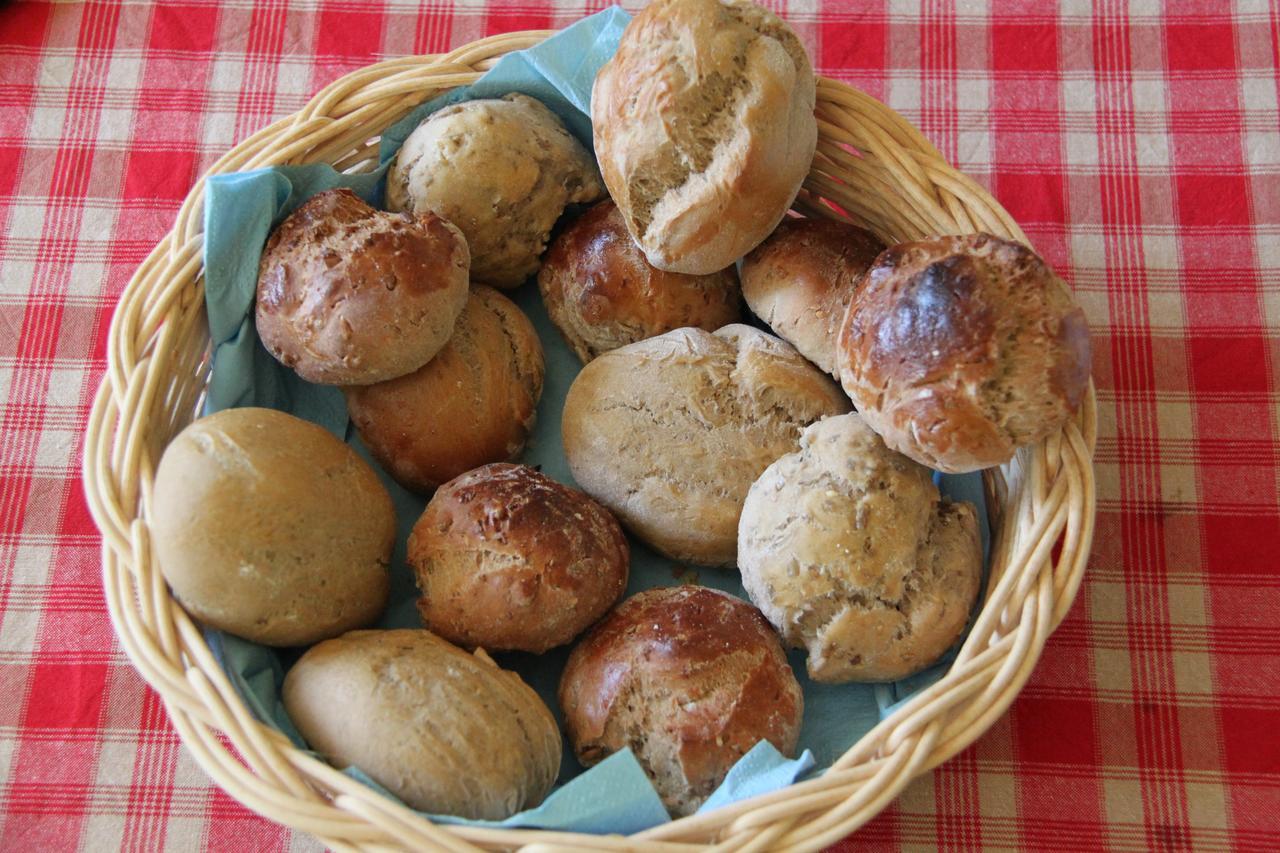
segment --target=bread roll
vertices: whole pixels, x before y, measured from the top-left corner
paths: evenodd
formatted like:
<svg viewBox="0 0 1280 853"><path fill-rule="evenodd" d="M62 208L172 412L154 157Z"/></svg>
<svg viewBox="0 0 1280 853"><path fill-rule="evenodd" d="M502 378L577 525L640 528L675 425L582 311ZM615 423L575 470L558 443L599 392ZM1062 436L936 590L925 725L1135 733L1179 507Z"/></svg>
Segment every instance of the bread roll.
<svg viewBox="0 0 1280 853"><path fill-rule="evenodd" d="M980 587L982 556L974 507L941 498L928 470L889 449L856 413L819 421L805 430L799 451L785 455L768 468L748 493L739 528L739 565L748 594L790 646L808 649L808 673L817 682L893 681L915 673L936 661L962 634Z"/></svg>
<svg viewBox="0 0 1280 853"><path fill-rule="evenodd" d="M347 410L364 443L382 467L403 487L426 495L458 474L487 463L512 459L521 453L533 427L544 378L543 352L534 327L517 306L492 288L476 285L448 343L427 365L408 375L379 384L346 388Z"/></svg>
<svg viewBox="0 0 1280 853"><path fill-rule="evenodd" d="M778 335L826 373L835 374L835 345L843 315L858 281L885 247L873 233L839 220L820 218L785 218L769 238L744 259L741 273L743 294L750 309Z"/></svg>
<svg viewBox="0 0 1280 853"><path fill-rule="evenodd" d="M787 344L754 328L732 324L712 334L699 329L681 329L605 353L584 367L569 390L563 411L562 436L567 460L577 484L611 510L641 539L672 559L713 566L734 565L738 517L749 486L770 462L796 448L801 429L820 417L849 411L849 402L837 387Z"/></svg>
<svg viewBox="0 0 1280 853"><path fill-rule="evenodd" d="M776 636L760 613L746 602L716 590L691 585L647 590L624 601L574 648L563 673L559 693L568 736L579 761L587 767L629 746L650 778L667 808L677 816L693 813L720 784L735 762L764 739L786 756L795 754L803 713L803 695Z"/></svg>
<svg viewBox="0 0 1280 853"><path fill-rule="evenodd" d="M540 653L570 641L595 621L622 595L628 579L629 547L619 525L607 510L586 496L524 465L491 464L467 473L439 488L408 538L408 559L423 595L418 604L425 626L445 638L463 646Z"/></svg>
<svg viewBox="0 0 1280 853"><path fill-rule="evenodd" d="M467 244L456 227L428 210L417 216L376 211L346 188L319 193L283 221L271 235L261 257L257 290L256 328L266 350L309 382L339 385L370 384L410 373L428 362L445 344L467 299L469 259Z"/></svg>
<svg viewBox="0 0 1280 853"><path fill-rule="evenodd" d="M433 211L448 218L463 231L470 249L472 278L503 288L516 287L536 272L553 226L568 203L594 202L605 194L591 154L567 131L555 114L535 99L514 92L499 99L470 101L447 107L429 116L407 139L391 164L387 182L387 204L392 210Z"/></svg>
<svg viewBox="0 0 1280 853"><path fill-rule="evenodd" d="M591 106L595 148L609 193L617 202L631 234L654 266L669 271L703 275L724 269L760 243L782 219L810 168L816 145L815 82L809 58L795 33L773 13L745 0L655 0L628 24L615 55L602 67L594 83Z"/></svg>
<svg viewBox="0 0 1280 853"><path fill-rule="evenodd" d="M278 411L239 407L201 418L182 431L167 447L157 471L151 508L150 529L162 573L182 605L202 623L272 647L310 644L374 621L385 607L389 591L388 567L395 534L395 517L390 497L367 464L323 428Z"/></svg>
<svg viewBox="0 0 1280 853"><path fill-rule="evenodd" d="M424 630L355 631L315 646L300 658L283 681L283 702L291 720L312 749L338 768L354 766L416 810L471 819L501 820L540 803L553 786L561 759L561 739L553 716L534 691L514 673L500 669L483 653L472 656Z"/></svg>
<svg viewBox="0 0 1280 853"><path fill-rule="evenodd" d="M615 203L606 199L587 211L555 238L537 278L547 312L579 359L585 363L603 352L681 327L696 327L712 331L740 319L740 294L736 270L732 266L703 277L662 271L650 265L629 234Z"/></svg>
<svg viewBox="0 0 1280 853"><path fill-rule="evenodd" d="M1085 317L1060 279L1028 248L987 234L937 238L895 246L880 256L853 297L840 331L837 357L841 382L865 419L891 447L936 470L958 474L1009 462L1017 448L1054 434L1078 409L1088 384L1090 366L1089 337Z"/></svg>

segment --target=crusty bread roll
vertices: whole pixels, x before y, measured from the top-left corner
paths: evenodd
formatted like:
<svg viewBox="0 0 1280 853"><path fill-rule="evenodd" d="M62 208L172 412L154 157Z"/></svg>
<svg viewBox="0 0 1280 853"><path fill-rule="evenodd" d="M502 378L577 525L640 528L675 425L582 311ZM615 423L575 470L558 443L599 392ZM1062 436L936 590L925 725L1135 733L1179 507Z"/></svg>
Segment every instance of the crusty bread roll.
<svg viewBox="0 0 1280 853"><path fill-rule="evenodd" d="M979 590L982 556L974 508L941 497L927 469L888 449L856 413L821 420L804 431L799 452L787 454L771 465L749 491L739 526L739 565L745 590L790 646L808 648L808 674L818 682L893 681L932 665L961 635Z"/></svg>
<svg viewBox="0 0 1280 853"><path fill-rule="evenodd" d="M670 811L679 816L694 812L723 780L734 763L763 739L787 756L795 754L803 713L803 696L776 635L758 611L748 603L717 590L691 585L647 590L624 601L575 647L562 674L559 695L569 739L580 762L588 767L620 749L630 747Z"/></svg>
<svg viewBox="0 0 1280 853"><path fill-rule="evenodd" d="M378 383L413 371L429 361L447 341L467 298L469 259L467 244L456 227L427 210L416 216L376 211L346 188L318 193L282 222L271 235L261 257L257 290L256 327L265 348L309 382L338 385Z"/></svg>
<svg viewBox="0 0 1280 853"><path fill-rule="evenodd" d="M390 497L369 466L348 447L321 427L279 411L239 407L201 418L182 431L166 449L156 474L150 524L160 568L175 596L192 615L208 625L268 646L307 645L374 621L385 607L389 591L388 567L395 534L395 517Z"/></svg>
<svg viewBox="0 0 1280 853"><path fill-rule="evenodd" d="M435 112L413 131L393 160L387 179L387 204L392 210L433 211L449 219L464 232L471 252L472 278L503 288L514 288L535 273L553 226L568 203L594 202L605 194L591 154L568 132L558 118L538 100L514 92L499 99L467 101Z"/></svg>
<svg viewBox="0 0 1280 853"><path fill-rule="evenodd" d="M641 539L672 559L713 566L734 565L738 517L749 486L770 462L796 448L801 429L816 419L850 410L849 402L835 384L781 340L744 325L730 325L712 334L698 329L681 329L605 353L585 366L569 390L563 410L562 435L567 460L577 484L611 510Z"/></svg>
<svg viewBox="0 0 1280 853"><path fill-rule="evenodd" d="M503 670L481 652L473 656L422 629L352 632L313 647L302 656L286 676L281 697L290 719L309 745L337 768L355 766L416 810L475 819L499 820L540 803L554 785L561 758L561 739L554 717L536 693L513 672Z"/></svg>
<svg viewBox="0 0 1280 853"><path fill-rule="evenodd" d="M493 464L473 470L443 485L432 498L409 537L407 557L422 593L418 606L425 625L442 637L463 646L540 653L570 641L600 617L622 595L628 579L629 546L616 520L596 502L525 465Z"/></svg>
<svg viewBox="0 0 1280 853"><path fill-rule="evenodd" d="M448 343L429 363L411 374L379 384L345 388L348 412L361 437L379 464L403 487L424 494L465 471L487 463L514 459L524 448L535 420L544 377L543 351L533 325L514 303L490 287L476 285Z"/></svg>
<svg viewBox="0 0 1280 853"><path fill-rule="evenodd" d="M1089 338L1085 317L1060 279L1029 248L988 235L941 237L895 246L879 257L854 295L839 334L837 356L841 383L867 421L891 447L937 470L959 474L1008 462L1019 446L1033 443L1057 431L1077 411L1087 387L1090 367Z"/></svg>
<svg viewBox="0 0 1280 853"><path fill-rule="evenodd" d="M551 245L537 279L548 314L579 359L585 363L601 353L681 327L696 327L711 331L740 320L740 296L737 273L733 265L704 277L666 272L650 265L627 231L621 214L613 200L604 200L588 210L559 235Z"/></svg>
<svg viewBox="0 0 1280 853"><path fill-rule="evenodd" d="M816 145L815 82L809 58L795 33L773 13L745 0L655 0L628 24L615 55L602 67L594 83L591 105L595 147L606 186L624 215L628 229L654 266L674 272L709 274L727 267L762 241L779 222L794 199L810 167Z"/></svg>
<svg viewBox="0 0 1280 853"><path fill-rule="evenodd" d="M743 295L752 312L769 325L772 331L827 373L835 374L835 345L841 321L856 284L885 246L873 233L848 223L826 218L788 218L783 220L768 239L744 258L741 275Z"/></svg>

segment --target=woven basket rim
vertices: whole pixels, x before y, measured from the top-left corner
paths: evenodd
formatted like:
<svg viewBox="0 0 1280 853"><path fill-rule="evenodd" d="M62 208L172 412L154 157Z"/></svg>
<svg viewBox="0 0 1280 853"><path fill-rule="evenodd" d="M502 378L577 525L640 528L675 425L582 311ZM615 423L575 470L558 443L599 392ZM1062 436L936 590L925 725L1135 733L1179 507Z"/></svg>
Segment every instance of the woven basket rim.
<svg viewBox="0 0 1280 853"><path fill-rule="evenodd" d="M406 847L462 851L529 844L542 849L689 849L714 840L717 850L816 849L840 839L874 816L912 780L975 741L1007 708L1031 672L1047 639L1074 600L1091 546L1096 509L1092 456L1096 438L1096 404L1092 382L1079 413L1058 435L1020 451L1009 464L983 473L993 531L986 599L958 656L944 677L886 718L819 777L749 800L661 825L628 838L535 830L507 830L434 824L292 746L283 735L253 718L206 646L199 629L171 597L151 554L147 517L154 467L164 446L194 415L207 379L209 338L204 313L201 256L204 177L189 192L172 227L130 280L112 318L105 373L87 426L83 466L86 497L102 538L104 590L117 639L141 675L159 694L180 737L202 768L233 797L269 819L310 832L335 849ZM838 216L832 202L889 242L929 234L985 231L1027 243L1019 227L983 188L951 167L915 128L888 107L846 84L820 77L818 81L819 144L814 166L795 207L808 215ZM325 161L346 169L376 159L376 135L415 106L442 91L471 82L505 53L533 45L555 31L531 31L491 36L444 54L400 58L359 69L329 84L300 111L275 122L232 148L207 174L285 163Z"/></svg>

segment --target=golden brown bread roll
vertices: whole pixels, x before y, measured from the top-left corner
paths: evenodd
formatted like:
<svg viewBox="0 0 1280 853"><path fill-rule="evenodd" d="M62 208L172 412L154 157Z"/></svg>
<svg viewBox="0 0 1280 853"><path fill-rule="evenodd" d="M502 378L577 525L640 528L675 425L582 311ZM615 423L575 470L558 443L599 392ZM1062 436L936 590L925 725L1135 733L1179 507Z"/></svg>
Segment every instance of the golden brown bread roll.
<svg viewBox="0 0 1280 853"><path fill-rule="evenodd" d="M271 235L261 257L257 290L256 328L266 350L309 382L339 385L370 384L410 373L429 361L445 344L467 299L469 256L465 240L454 225L428 211L417 217L374 210L346 188L319 193L283 221Z"/></svg>
<svg viewBox="0 0 1280 853"><path fill-rule="evenodd" d="M681 327L696 327L711 331L740 320L740 299L737 272L732 266L709 275L697 276L662 271L649 264L630 236L615 203L605 199L583 214L553 241L537 278L548 314L579 359L585 363L601 353Z"/></svg>
<svg viewBox="0 0 1280 853"><path fill-rule="evenodd" d="M468 472L438 489L408 538L408 558L422 593L418 604L425 626L445 638L462 646L541 653L574 639L619 599L627 584L630 550L619 525L609 512L585 495L523 465L493 464Z"/></svg>
<svg viewBox="0 0 1280 853"><path fill-rule="evenodd" d="M594 202L605 194L591 154L567 131L556 115L539 101L514 92L499 99L469 101L444 108L428 117L407 139L393 161L387 176L387 204L391 210L432 211L448 218L464 232L471 252L472 277L501 288L514 288L536 272L552 228L568 203Z"/></svg>
<svg viewBox="0 0 1280 853"><path fill-rule="evenodd" d="M382 383L345 389L348 412L364 443L381 466L405 488L424 494L460 474L483 464L516 458L523 450L534 424L544 376L543 352L534 327L514 303L490 287L476 285L448 343L428 364L408 375Z"/></svg>
<svg viewBox="0 0 1280 853"><path fill-rule="evenodd" d="M835 374L835 346L842 317L859 279L885 247L874 234L849 223L823 218L785 218L770 236L744 259L741 274L743 295L749 307L772 331L827 373Z"/></svg>
<svg viewBox="0 0 1280 853"><path fill-rule="evenodd" d="M570 388L563 409L562 434L565 454L574 478L583 490L612 510L637 537L672 559L714 566L734 565L738 519L748 488L769 463L796 448L801 429L820 417L849 411L849 401L835 384L782 341L752 327L731 324L713 334L697 329L681 329L605 353L585 366Z"/></svg>
<svg viewBox="0 0 1280 853"><path fill-rule="evenodd" d="M553 786L561 759L561 738L553 716L535 692L514 673L500 669L484 653L469 654L424 630L355 631L314 646L301 657L285 678L281 697L289 717L309 745L337 768L356 766L414 809L475 819L501 820L540 803Z"/></svg>
<svg viewBox="0 0 1280 853"><path fill-rule="evenodd" d="M933 664L961 635L981 584L982 555L974 507L942 498L927 469L888 448L856 413L821 420L805 430L798 451L782 457L768 468L748 493L739 527L739 566L747 593L791 647L808 648L808 674L817 681L894 681Z"/></svg>
<svg viewBox="0 0 1280 853"><path fill-rule="evenodd" d="M675 272L707 275L727 267L762 241L779 222L794 199L811 165L816 143L815 82L810 61L796 34L773 13L745 0L655 0L628 24L615 55L602 67L594 83L591 105L595 147L605 183L626 219L628 229L653 266Z"/></svg>
<svg viewBox="0 0 1280 853"><path fill-rule="evenodd" d="M177 598L192 615L211 626L268 646L306 645L373 622L384 609L389 591L388 567L395 534L395 517L390 497L368 465L353 450L320 427L284 413L255 407L224 410L191 423L168 446L157 470L150 523L161 571Z"/></svg>
<svg viewBox="0 0 1280 853"><path fill-rule="evenodd" d="M562 676L559 697L570 741L580 762L588 767L629 746L654 784L666 807L677 816L691 814L717 788L736 761L763 739L787 756L795 754L803 712L803 696L777 637L760 613L746 602L716 590L692 585L648 590L628 598L588 633L572 652Z"/></svg>
<svg viewBox="0 0 1280 853"><path fill-rule="evenodd" d="M936 470L958 473L1004 464L1018 448L1056 432L1078 409L1089 381L1089 337L1085 317L1060 279L1029 248L987 234L942 237L894 246L879 257L855 293L841 328L837 354L841 383L869 425L884 438L888 446Z"/></svg>

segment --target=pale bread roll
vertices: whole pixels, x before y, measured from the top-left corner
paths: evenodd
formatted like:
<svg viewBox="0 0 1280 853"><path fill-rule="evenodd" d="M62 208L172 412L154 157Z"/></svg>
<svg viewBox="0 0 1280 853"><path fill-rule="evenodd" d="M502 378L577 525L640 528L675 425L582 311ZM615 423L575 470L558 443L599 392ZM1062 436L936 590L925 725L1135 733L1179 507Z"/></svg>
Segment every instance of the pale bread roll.
<svg viewBox="0 0 1280 853"><path fill-rule="evenodd" d="M591 153L567 131L557 116L538 100L514 92L501 98L467 101L434 112L410 134L393 161L387 176L387 205L391 210L434 211L459 226L471 250L471 272L474 279L502 288L514 288L536 272L552 228L568 204L593 202L605 194Z"/></svg>
<svg viewBox="0 0 1280 853"><path fill-rule="evenodd" d="M672 559L713 566L734 565L738 517L748 489L768 464L796 448L801 430L818 418L850 410L849 402L836 385L786 343L752 327L731 325L712 333L697 329L681 329L605 353L585 366L569 390L563 411L562 436L567 461L578 485L616 514L637 537Z"/></svg>
<svg viewBox="0 0 1280 853"><path fill-rule="evenodd" d="M752 312L814 364L829 374L836 374L835 345L844 312L861 277L885 247L872 233L848 223L826 218L786 218L768 239L744 258L741 273L743 295Z"/></svg>
<svg viewBox="0 0 1280 853"><path fill-rule="evenodd" d="M562 743L554 717L538 695L513 672L502 670L482 652L472 655L422 629L352 632L313 647L288 671L281 696L288 716L310 747L337 768L357 767L415 810L474 819L501 820L540 803L552 789L561 761Z"/></svg>
<svg viewBox="0 0 1280 853"><path fill-rule="evenodd" d="M739 526L739 562L744 588L790 646L808 649L807 671L815 681L898 681L930 665L958 639L973 607L981 581L982 555L974 507L942 498L927 469L888 448L855 412L823 420L805 430L798 450L775 461L750 489Z"/></svg>
<svg viewBox="0 0 1280 853"><path fill-rule="evenodd" d="M215 413L190 424L167 446L156 474L150 524L160 569L180 603L202 623L271 647L305 645L373 622L385 607L389 589L388 566L396 533L392 500L372 469L350 448L321 427L282 412L258 408L236 408Z"/></svg>
<svg viewBox="0 0 1280 853"><path fill-rule="evenodd" d="M761 242L785 215L809 170L816 146L815 81L809 57L795 33L773 13L745 0L655 0L628 24L615 55L601 68L594 83L591 106L595 148L605 183L624 216L630 233L655 267L674 272L709 275L730 265Z"/></svg>

